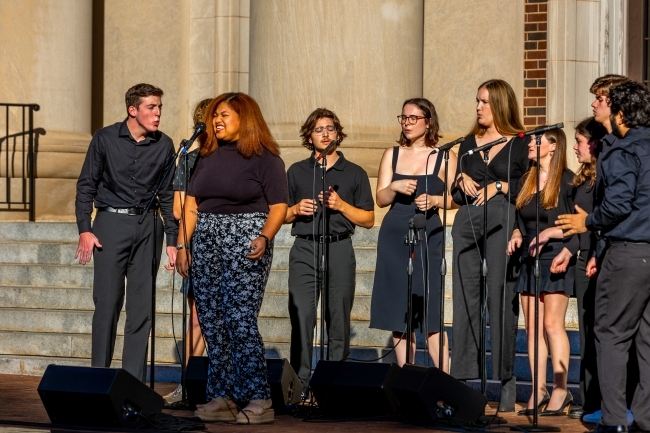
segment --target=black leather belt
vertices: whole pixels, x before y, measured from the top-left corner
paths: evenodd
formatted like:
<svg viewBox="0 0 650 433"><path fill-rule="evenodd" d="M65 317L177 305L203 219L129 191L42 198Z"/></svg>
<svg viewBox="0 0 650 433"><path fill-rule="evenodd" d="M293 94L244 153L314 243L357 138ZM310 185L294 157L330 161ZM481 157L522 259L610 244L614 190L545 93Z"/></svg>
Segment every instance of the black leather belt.
<svg viewBox="0 0 650 433"><path fill-rule="evenodd" d="M109 206L107 207L97 208L97 212L109 212L128 215L133 216L140 215L144 212L144 208L114 208ZM149 209L149 213L158 211L156 207Z"/></svg>
<svg viewBox="0 0 650 433"><path fill-rule="evenodd" d="M296 235L296 237L302 239L311 241L315 241L319 243L332 243L344 240L350 238L352 235L352 233L344 233L344 234L325 236L315 235L317 236L309 235Z"/></svg>
<svg viewBox="0 0 650 433"><path fill-rule="evenodd" d="M618 245L628 244L631 245L650 245L650 243L646 242L634 242L630 241L611 238L606 238L606 240L607 246Z"/></svg>

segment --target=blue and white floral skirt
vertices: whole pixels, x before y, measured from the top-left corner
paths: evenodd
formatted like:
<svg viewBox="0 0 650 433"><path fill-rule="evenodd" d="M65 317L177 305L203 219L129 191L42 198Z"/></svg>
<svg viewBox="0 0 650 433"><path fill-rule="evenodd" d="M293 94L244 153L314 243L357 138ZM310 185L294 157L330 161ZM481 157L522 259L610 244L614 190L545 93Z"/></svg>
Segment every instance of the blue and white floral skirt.
<svg viewBox="0 0 650 433"><path fill-rule="evenodd" d="M206 397L210 399L221 396L244 402L256 399L270 399L270 388L268 384L264 345L258 329L257 321L271 265L273 247L272 243L259 260L252 260L247 258L252 240L259 236L267 218L267 213L223 214L199 213L193 240L191 271L195 301L200 325L207 344L209 359L209 368Z"/></svg>

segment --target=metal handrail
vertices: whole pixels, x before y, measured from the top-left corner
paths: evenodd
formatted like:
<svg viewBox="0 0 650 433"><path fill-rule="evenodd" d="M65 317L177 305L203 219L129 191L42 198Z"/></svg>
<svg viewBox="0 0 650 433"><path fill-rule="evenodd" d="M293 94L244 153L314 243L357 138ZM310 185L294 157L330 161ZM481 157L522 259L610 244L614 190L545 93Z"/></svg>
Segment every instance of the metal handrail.
<svg viewBox="0 0 650 433"><path fill-rule="evenodd" d="M35 154L34 149L36 132L34 128L34 111L40 111L40 106L35 104L0 103L0 110L4 109L4 133L0 138L0 158L4 157L5 200L0 202L0 212L23 212L27 210L29 214L29 221L35 221ZM21 176L17 178L12 176L15 157L18 152L22 154L21 168ZM12 183L13 179L18 179L21 184L20 200L14 200L12 194ZM18 121L12 123L10 113L18 114ZM17 151L18 140L21 136L22 148ZM13 150L9 147L13 142ZM11 110L17 107L21 110ZM25 148L27 143L27 152ZM17 122L18 126L14 126Z"/></svg>

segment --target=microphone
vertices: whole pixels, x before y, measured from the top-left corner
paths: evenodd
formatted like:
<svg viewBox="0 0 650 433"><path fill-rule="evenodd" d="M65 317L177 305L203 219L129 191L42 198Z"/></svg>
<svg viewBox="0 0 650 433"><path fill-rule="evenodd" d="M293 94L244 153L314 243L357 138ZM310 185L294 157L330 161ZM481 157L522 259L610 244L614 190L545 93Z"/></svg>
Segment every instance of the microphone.
<svg viewBox="0 0 650 433"><path fill-rule="evenodd" d="M430 153L430 155L433 155L439 152L443 151L447 151L449 150L456 145L463 142L465 138L467 137L463 136L451 142L441 146L434 148Z"/></svg>
<svg viewBox="0 0 650 433"><path fill-rule="evenodd" d="M517 137L522 138L526 136L542 134L548 131L554 130L555 129L559 129L564 127L564 125L562 122L555 124L541 127L531 130L519 133Z"/></svg>
<svg viewBox="0 0 650 433"><path fill-rule="evenodd" d="M507 137L503 137L499 139L484 145L480 146L465 153L463 156L468 156L480 151L486 150L496 145L503 143L507 141Z"/></svg>
<svg viewBox="0 0 650 433"><path fill-rule="evenodd" d="M325 158L327 155L331 150L339 145L339 141L338 140L334 140L329 143L329 144L325 149L316 156L316 159L319 160Z"/></svg>
<svg viewBox="0 0 650 433"><path fill-rule="evenodd" d="M409 220L409 228L418 230L426 227L427 222L425 217L424 214L416 214L413 218Z"/></svg>
<svg viewBox="0 0 650 433"><path fill-rule="evenodd" d="M195 125L193 135L183 144L183 148L182 153L186 153L188 148L191 147L192 144L196 139L199 136L206 130L206 126L204 122L200 122Z"/></svg>

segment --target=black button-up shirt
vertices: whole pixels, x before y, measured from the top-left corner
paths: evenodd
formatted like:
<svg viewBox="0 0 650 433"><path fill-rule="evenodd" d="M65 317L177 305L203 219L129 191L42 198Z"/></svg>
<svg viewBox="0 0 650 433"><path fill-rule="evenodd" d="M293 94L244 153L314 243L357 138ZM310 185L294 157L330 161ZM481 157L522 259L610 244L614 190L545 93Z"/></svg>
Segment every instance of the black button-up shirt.
<svg viewBox="0 0 650 433"><path fill-rule="evenodd" d="M148 134L144 140L137 142L131 135L125 120L97 131L90 143L78 181L75 205L77 225L80 233L91 231L91 216L94 201L94 207L133 208L144 208L158 183L167 164L174 159L175 154L172 139L160 131ZM173 216L173 200L172 177L170 172L158 195L168 246L175 245L177 241L178 225Z"/></svg>
<svg viewBox="0 0 650 433"><path fill-rule="evenodd" d="M601 230L602 235L609 238L634 242L650 242L650 173L650 128L644 127L630 129L624 138L617 141L605 152L601 156L599 163L598 182L597 194L602 191L603 197L597 203L592 214L588 215L586 222L587 228L591 230Z"/></svg>
<svg viewBox="0 0 650 433"><path fill-rule="evenodd" d="M334 165L327 169L326 176L326 188L331 186L343 200L354 207L369 211L374 210L374 202L367 173L359 166L346 160L341 152L337 152L339 157ZM318 201L318 196L322 189L322 167L316 163L313 152L311 157L293 164L287 172L289 191L289 206L293 206L303 199L314 199ZM316 214L312 216L298 216L292 225L291 235L321 235L322 227L323 206L319 203ZM328 209L329 220L328 235L334 235L348 233L354 233L355 225L346 218L340 212Z"/></svg>

